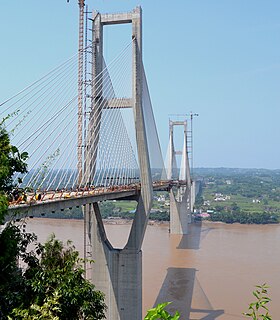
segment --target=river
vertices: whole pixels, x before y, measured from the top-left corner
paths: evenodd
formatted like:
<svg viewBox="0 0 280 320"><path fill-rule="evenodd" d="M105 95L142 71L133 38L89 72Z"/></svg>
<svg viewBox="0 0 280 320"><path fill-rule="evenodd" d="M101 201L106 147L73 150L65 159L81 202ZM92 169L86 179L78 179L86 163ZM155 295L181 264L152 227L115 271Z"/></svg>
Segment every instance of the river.
<svg viewBox="0 0 280 320"><path fill-rule="evenodd" d="M179 310L182 315L182 320L188 319L195 320L230 320L245 319L241 312L247 312L248 304L254 300L252 292L256 284L266 283L270 286L268 295L272 298L269 308L274 320L280 319L280 309L278 302L280 295L280 225L229 225L218 223L192 223L188 236L169 235L167 225L148 226L143 245L143 314L157 303L165 301L174 301L170 306L170 311ZM38 236L39 241L44 242L52 231L58 238L64 241L71 239L78 250L83 253L83 222L78 220L42 219L29 219L27 223L27 231L34 231ZM131 226L127 225L105 225L108 236L114 246L119 247L123 246Z"/></svg>

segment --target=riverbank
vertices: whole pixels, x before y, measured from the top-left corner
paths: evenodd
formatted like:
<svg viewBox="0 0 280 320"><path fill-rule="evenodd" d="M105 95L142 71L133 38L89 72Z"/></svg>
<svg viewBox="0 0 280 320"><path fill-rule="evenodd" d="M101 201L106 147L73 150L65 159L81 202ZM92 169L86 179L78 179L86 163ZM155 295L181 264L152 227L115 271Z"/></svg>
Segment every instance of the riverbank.
<svg viewBox="0 0 280 320"><path fill-rule="evenodd" d="M103 223L106 225L131 225L133 220L129 219L110 218L108 219L102 219ZM165 221L149 220L148 223L148 225L153 226L169 226L169 221Z"/></svg>
<svg viewBox="0 0 280 320"><path fill-rule="evenodd" d="M265 225L279 225L280 227L280 223L274 223L276 222L268 223L244 223L246 222L241 223L236 221L232 222L223 221L217 220L213 220L204 219L200 220L194 220L193 224L211 224L216 225L214 224L233 225L244 225L248 226ZM102 219L103 223L106 225L131 225L133 221L132 219L127 219L115 217L109 217L111 218ZM39 216L37 217L32 217L32 219L41 219L60 220L79 221L83 221L83 219L77 218L65 217L61 218L55 217L54 218L50 217L43 217ZM164 226L168 227L170 223L169 221L155 220L149 220L147 225L154 226Z"/></svg>

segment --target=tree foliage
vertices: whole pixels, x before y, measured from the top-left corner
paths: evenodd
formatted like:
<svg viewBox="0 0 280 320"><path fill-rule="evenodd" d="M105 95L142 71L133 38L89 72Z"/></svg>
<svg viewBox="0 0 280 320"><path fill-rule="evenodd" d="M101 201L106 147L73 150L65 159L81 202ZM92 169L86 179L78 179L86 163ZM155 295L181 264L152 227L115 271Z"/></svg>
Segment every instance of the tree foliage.
<svg viewBox="0 0 280 320"><path fill-rule="evenodd" d="M2 223L7 212L8 206L7 193L11 191L14 187L12 178L15 173L25 173L27 170L27 166L26 161L28 157L28 153L26 152L20 153L17 147L11 144L9 135L5 127L5 122L6 118L0 122L0 224Z"/></svg>
<svg viewBox="0 0 280 320"><path fill-rule="evenodd" d="M6 247L2 246L0 251L6 253L1 255L0 264L1 271L0 294L0 319L58 319L62 320L71 319L104 319L106 307L103 293L94 289L94 285L83 277L84 271L82 264L83 260L79 258L78 253L69 241L66 246L53 235L44 245L36 244L34 251L27 252L27 246L36 239L35 235L21 233L18 227L14 226L9 226L0 234L0 243L3 244L1 237L11 240L5 242ZM17 259L20 257L27 266L24 271L17 266Z"/></svg>
<svg viewBox="0 0 280 320"><path fill-rule="evenodd" d="M27 309L15 308L12 313L12 316L8 316L8 320L12 320L14 316L18 319L27 320L59 320L59 317L54 314L55 312L56 314L60 313L59 302L59 296L57 292L56 291L53 293L53 297L46 297L42 306L36 305L38 304L32 304L29 309L28 307Z"/></svg>
<svg viewBox="0 0 280 320"><path fill-rule="evenodd" d="M28 298L27 291L26 282L21 270L18 265L18 260L21 259L24 261L31 260L33 253L27 250L28 245L36 240L36 235L29 233L22 233L19 228L11 223L10 222L0 235L0 319L6 319L8 314L16 307L26 300Z"/></svg>
<svg viewBox="0 0 280 320"><path fill-rule="evenodd" d="M241 211L239 212L226 212L222 211L224 212L215 212L210 215L209 220L214 221L219 221L231 224L231 223L252 224L267 224L278 223L279 219L278 215L273 214L266 212L253 213Z"/></svg>
<svg viewBox="0 0 280 320"><path fill-rule="evenodd" d="M40 306L44 304L46 296L51 296L56 292L60 298L58 299L59 305L59 319L78 319L82 317L89 319L101 319L105 318L104 312L106 308L104 301L104 294L99 291L96 291L94 285L92 284L83 277L84 271L82 267L82 261L79 257L79 255L70 241L64 249L63 242L56 240L53 234L41 249L41 257L36 266L27 269L25 275L26 279L28 279L27 283L32 296L32 302Z"/></svg>
<svg viewBox="0 0 280 320"><path fill-rule="evenodd" d="M172 302L166 302L164 303L158 304L156 307L149 310L148 310L147 314L144 319L145 320L178 320L180 319L180 315L177 310L174 316L173 316L168 312L165 309L165 307L169 305Z"/></svg>
<svg viewBox="0 0 280 320"><path fill-rule="evenodd" d="M18 259L23 257L27 252L27 247L29 243L35 240L35 236L31 234L21 234L20 229L11 223L10 222L0 235L0 318L5 319L8 313L24 299L25 299L25 283L18 265ZM18 172L23 174L27 169L27 165L25 162L28 156L27 152L20 153L18 149L10 143L10 138L5 126L5 120L11 116L9 115L0 122L0 225L4 222L8 207L8 199L7 195L14 187L12 179L13 175Z"/></svg>

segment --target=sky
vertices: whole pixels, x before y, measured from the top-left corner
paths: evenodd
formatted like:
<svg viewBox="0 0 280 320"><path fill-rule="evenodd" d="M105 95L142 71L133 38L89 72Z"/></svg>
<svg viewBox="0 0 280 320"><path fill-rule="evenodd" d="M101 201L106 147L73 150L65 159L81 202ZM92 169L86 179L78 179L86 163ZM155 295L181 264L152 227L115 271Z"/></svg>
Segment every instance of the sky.
<svg viewBox="0 0 280 320"><path fill-rule="evenodd" d="M280 0L274 0L137 0L86 0L89 10L96 10L102 13L130 11L139 4L143 11L143 59L163 154L166 152L169 131L168 122L176 114L198 113L193 122L194 151L194 167L220 167L280 169L279 127L280 109ZM77 52L78 42L78 9L77 0L30 0L26 0L0 1L0 38L1 42L0 59L0 101L8 98L39 78ZM110 37L110 31L104 43L112 51L126 31L121 28ZM183 133L178 132L178 142Z"/></svg>

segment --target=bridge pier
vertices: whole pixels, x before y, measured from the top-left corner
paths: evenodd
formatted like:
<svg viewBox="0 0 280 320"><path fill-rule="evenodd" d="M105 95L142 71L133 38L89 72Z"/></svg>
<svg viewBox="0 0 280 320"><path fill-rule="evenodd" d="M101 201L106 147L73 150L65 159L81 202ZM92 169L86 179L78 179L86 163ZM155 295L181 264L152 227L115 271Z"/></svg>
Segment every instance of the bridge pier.
<svg viewBox="0 0 280 320"><path fill-rule="evenodd" d="M85 206L84 210L87 232L87 247L90 258L94 260L94 263L87 263L87 277L93 282L97 289L105 293L105 302L108 308L106 316L111 320L142 320L142 251L136 246L127 246L122 249L114 249L106 235L106 234L97 202Z"/></svg>
<svg viewBox="0 0 280 320"><path fill-rule="evenodd" d="M191 223L191 219L190 192L187 187L182 187L176 188L172 187L170 191L170 234L188 234L188 224Z"/></svg>

